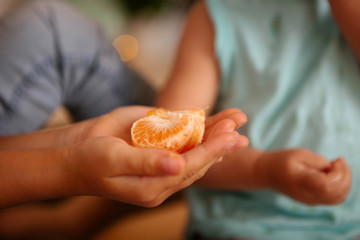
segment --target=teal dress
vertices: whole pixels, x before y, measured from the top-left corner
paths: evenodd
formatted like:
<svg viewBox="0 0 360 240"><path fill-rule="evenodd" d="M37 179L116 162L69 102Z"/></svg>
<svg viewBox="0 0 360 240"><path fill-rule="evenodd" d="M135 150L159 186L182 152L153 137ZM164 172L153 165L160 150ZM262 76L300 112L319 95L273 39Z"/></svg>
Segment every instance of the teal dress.
<svg viewBox="0 0 360 240"><path fill-rule="evenodd" d="M188 192L188 199L191 209L190 219L187 232L190 239L197 235L216 238L248 238L266 240L340 240L353 239L360 235L360 186L359 182L360 166L360 75L358 63L355 56L341 35L333 18L327 0L207 0L207 8L214 25L216 34L215 45L217 56L221 71L221 85L218 104L219 109L234 107L240 108L248 115L248 123L241 129L241 133L249 137L251 146L258 149L269 150L296 148L307 148L332 160L340 156L344 157L353 172L352 187L350 194L344 203L334 206L307 206L274 191L218 191L192 187Z"/></svg>

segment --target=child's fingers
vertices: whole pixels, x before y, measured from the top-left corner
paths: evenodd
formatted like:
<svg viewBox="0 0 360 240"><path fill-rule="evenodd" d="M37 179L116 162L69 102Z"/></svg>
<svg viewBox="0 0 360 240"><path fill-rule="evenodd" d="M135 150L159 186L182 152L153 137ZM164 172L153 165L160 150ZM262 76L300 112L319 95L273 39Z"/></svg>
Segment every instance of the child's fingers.
<svg viewBox="0 0 360 240"><path fill-rule="evenodd" d="M235 133L224 133L213 136L210 139L207 143L203 144L196 148L185 154L186 155L187 163L186 169L182 178L178 185L172 187L167 190L173 192L179 190L188 186L205 175L209 168L215 163L219 161L223 154L233 151L240 147L237 145L244 145L240 143L243 136L241 136L234 132ZM197 158L197 161L192 160Z"/></svg>
<svg viewBox="0 0 360 240"><path fill-rule="evenodd" d="M142 117L146 116L147 112L153 109L153 107L142 106L138 106L134 105L136 106L127 106L118 108L110 112L109 115L113 118L117 120L117 122L122 123L132 123Z"/></svg>
<svg viewBox="0 0 360 240"><path fill-rule="evenodd" d="M228 133L216 134L215 136L211 136L207 141L191 150L181 155L184 159L185 163L183 171L179 175L162 178L160 183L155 183L156 187L159 194L154 200L152 204L157 204L161 202L169 196L175 192L188 186L197 180L201 178L212 165L225 153L232 150L238 143L239 139L239 135L234 132L232 133ZM157 182L160 178L154 178L154 181Z"/></svg>
<svg viewBox="0 0 360 240"><path fill-rule="evenodd" d="M349 171L349 169L346 164L344 160L345 159L339 158L337 160L331 163L331 167L329 168L326 176L327 180L327 181L332 187L334 189L341 187L351 174Z"/></svg>
<svg viewBox="0 0 360 240"><path fill-rule="evenodd" d="M351 174L345 163L343 159L339 159L334 162L330 164L332 165L327 169L327 172L311 170L309 170L304 179L303 183L304 188L307 192L311 193L314 199L317 203L328 204L336 204L342 202L346 197L348 193L350 188L351 178Z"/></svg>
<svg viewBox="0 0 360 240"><path fill-rule="evenodd" d="M329 203L339 203L345 200L350 190L351 186L351 171L350 169L343 158L339 158L331 164L333 166L329 175L333 174L333 172L337 172L334 175L330 176L329 183L331 186L333 193L333 197L332 195L330 199L328 199Z"/></svg>
<svg viewBox="0 0 360 240"><path fill-rule="evenodd" d="M232 119L235 123L236 124L235 129L239 128L241 126L246 123L247 119L246 115L239 109L235 108L232 108L225 110L218 113L208 118L205 123L207 129L213 126L218 122L223 119Z"/></svg>
<svg viewBox="0 0 360 240"><path fill-rule="evenodd" d="M203 142L207 141L207 139L223 133L231 132L235 132L236 128L236 123L231 119L223 119L218 122L213 126L207 129L204 135L204 139ZM241 139L240 140L238 143L238 147L241 148L247 147L249 143L248 139L244 136L240 136Z"/></svg>
<svg viewBox="0 0 360 240"><path fill-rule="evenodd" d="M334 187L336 187L341 181L343 173L343 169L341 160L339 159L335 160L337 161L331 162L330 167L326 169L327 171L327 176L326 174L327 180L327 182L333 186Z"/></svg>
<svg viewBox="0 0 360 240"><path fill-rule="evenodd" d="M331 166L331 162L323 156L317 155L314 158L314 155L311 155L307 156L303 156L301 157L302 161L306 168L312 169L316 171L320 171L327 172L328 170Z"/></svg>
<svg viewBox="0 0 360 240"><path fill-rule="evenodd" d="M205 137L205 139L210 138L212 138L218 135L225 133L234 133L238 135L238 134L235 130L235 123L233 120L229 119L224 119L220 121L214 126L212 128L209 132L209 135ZM238 137L239 140L234 147L236 149L240 148L244 148L248 146L249 142L248 138L244 136L240 135Z"/></svg>
<svg viewBox="0 0 360 240"><path fill-rule="evenodd" d="M181 155L186 159L186 171L188 171L188 177L199 171L210 163L212 164L216 162L219 158L228 152L232 151L238 146L237 143L243 139L235 132L230 133L224 133L209 137L208 140L189 151Z"/></svg>
<svg viewBox="0 0 360 240"><path fill-rule="evenodd" d="M209 136L215 136L218 134L220 134L226 132L234 132L235 130L236 125L234 121L231 119L223 119L221 120L212 126L207 128L204 134L204 138L203 141L206 141Z"/></svg>
<svg viewBox="0 0 360 240"><path fill-rule="evenodd" d="M205 175L205 174L214 163L213 159L210 160L212 161L207 161L207 164L205 161L205 165L198 165L198 166L194 168L191 166L186 170L185 171L183 175L179 175L170 177L163 179L160 183L155 185L162 191L157 197L156 197L151 205L156 206L163 202L165 200L170 196L176 192L189 186L198 180ZM161 185L161 189L157 186ZM189 160L190 162L194 160Z"/></svg>

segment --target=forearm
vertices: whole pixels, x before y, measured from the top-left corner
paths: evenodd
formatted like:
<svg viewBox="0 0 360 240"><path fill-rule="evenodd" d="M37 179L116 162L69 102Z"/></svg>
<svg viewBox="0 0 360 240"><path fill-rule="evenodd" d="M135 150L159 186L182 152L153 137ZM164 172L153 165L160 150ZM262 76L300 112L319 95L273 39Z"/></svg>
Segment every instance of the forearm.
<svg viewBox="0 0 360 240"><path fill-rule="evenodd" d="M25 134L10 136L0 136L0 150L10 150L25 149L44 148L62 146L73 143L81 138L81 134L83 130L89 122L94 120L85 121L63 127L58 128L41 130Z"/></svg>
<svg viewBox="0 0 360 240"><path fill-rule="evenodd" d="M206 108L209 113L216 99L219 82L219 71L214 49L214 30L206 9L204 2L200 0L190 12L181 41L179 47L173 71L164 89L160 93L156 102L157 106L171 108Z"/></svg>
<svg viewBox="0 0 360 240"><path fill-rule="evenodd" d="M76 194L76 188L73 180L65 162L67 153L65 148L54 148L52 149L40 149L32 150L10 151L0 151L0 184L1 188L0 201L0 208L8 207L27 202L45 199L67 196Z"/></svg>
<svg viewBox="0 0 360 240"><path fill-rule="evenodd" d="M263 152L252 148L247 148L249 149L244 149L227 156L225 156L223 161L215 165L208 171L204 177L197 182L198 186L221 189L237 190L254 189L264 189L269 187L266 178L262 172L261 165L259 161L261 161L260 157L264 154Z"/></svg>
<svg viewBox="0 0 360 240"><path fill-rule="evenodd" d="M333 15L341 31L357 56L358 59L360 59L360 0L329 0L329 1Z"/></svg>
<svg viewBox="0 0 360 240"><path fill-rule="evenodd" d="M209 81L202 76L194 77L196 76L184 76L184 74L179 74L174 79L170 80L169 84L160 92L155 103L156 106L171 109L183 109L200 108L204 109L207 113L211 112L215 102L218 87L216 81Z"/></svg>
<svg viewBox="0 0 360 240"><path fill-rule="evenodd" d="M206 173L203 179L199 180L198 184L204 187L228 190L245 190L268 189L278 192L296 200L310 205L321 204L337 204L343 202L346 198L350 190L351 184L351 171L343 159L339 158L333 162L315 153L308 150L307 149L287 149L275 151L262 152L252 149L246 149L232 155L222 163L216 165Z"/></svg>
<svg viewBox="0 0 360 240"><path fill-rule="evenodd" d="M7 150L24 149L41 148L60 145L59 144L61 138L59 135L57 130L41 130L43 131L38 131L36 132L18 135L10 136L0 137L0 150Z"/></svg>

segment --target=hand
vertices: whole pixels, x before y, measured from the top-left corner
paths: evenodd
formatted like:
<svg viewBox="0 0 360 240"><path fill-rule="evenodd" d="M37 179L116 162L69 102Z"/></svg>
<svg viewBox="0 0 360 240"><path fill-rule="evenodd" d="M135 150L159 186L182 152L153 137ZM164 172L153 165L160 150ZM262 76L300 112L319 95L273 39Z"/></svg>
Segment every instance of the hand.
<svg viewBox="0 0 360 240"><path fill-rule="evenodd" d="M288 150L265 153L260 157L258 166L262 176L264 176L263 182L267 182L270 188L283 193L296 200L310 205L321 204L339 204L345 200L350 190L351 184L351 172L344 159L339 158L331 162L319 155L304 149Z"/></svg>
<svg viewBox="0 0 360 240"><path fill-rule="evenodd" d="M77 142L79 142L92 137L107 136L111 136L123 139L123 140L129 144L131 144L131 139L130 130L133 123L140 118L144 117L152 108L143 106L130 106L126 107L121 107L114 110L108 113L103 115L96 118L74 124L66 130L64 135L62 138L62 144L71 144Z"/></svg>
<svg viewBox="0 0 360 240"><path fill-rule="evenodd" d="M207 119L204 142L190 151L180 155L165 150L149 149L139 149L129 145L131 123L148 112L148 108L140 107L130 107L118 109L88 125L84 130L82 136L101 136L99 137L90 137L69 147L68 157L72 161L66 161L65 165L71 172L69 179L73 184L76 192L81 195L95 195L138 205L149 207L157 206L174 193L188 186L203 176L207 170L225 154L247 146L248 142L247 138L239 135L235 130L246 122L246 117L239 109L229 109ZM117 137L105 136L117 133Z"/></svg>

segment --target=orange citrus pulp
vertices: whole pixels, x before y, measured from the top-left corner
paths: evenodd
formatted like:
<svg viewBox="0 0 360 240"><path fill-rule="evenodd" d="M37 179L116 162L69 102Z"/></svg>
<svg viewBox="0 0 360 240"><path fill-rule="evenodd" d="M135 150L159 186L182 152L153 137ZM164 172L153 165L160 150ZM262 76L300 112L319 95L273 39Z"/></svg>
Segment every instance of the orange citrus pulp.
<svg viewBox="0 0 360 240"><path fill-rule="evenodd" d="M200 109L180 110L175 111L158 108L159 109L154 109L148 112L147 116L134 122L131 130L131 134L133 145L140 148L151 148L166 149L174 152L181 153L185 152L193 148L201 142L204 134L205 126L204 122L205 120L205 115L204 111Z"/></svg>

